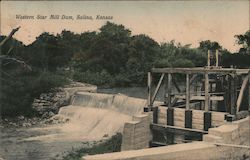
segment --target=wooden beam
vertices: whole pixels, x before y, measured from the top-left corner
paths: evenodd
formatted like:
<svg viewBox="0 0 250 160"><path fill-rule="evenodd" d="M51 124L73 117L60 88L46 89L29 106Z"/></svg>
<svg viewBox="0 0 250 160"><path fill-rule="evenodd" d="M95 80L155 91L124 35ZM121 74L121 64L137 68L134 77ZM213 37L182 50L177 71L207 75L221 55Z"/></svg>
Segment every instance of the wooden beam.
<svg viewBox="0 0 250 160"><path fill-rule="evenodd" d="M207 65L209 68L211 64L210 61L210 50L208 50L207 57Z"/></svg>
<svg viewBox="0 0 250 160"><path fill-rule="evenodd" d="M186 110L189 110L190 108L190 77L189 76L191 75L187 74L186 75Z"/></svg>
<svg viewBox="0 0 250 160"><path fill-rule="evenodd" d="M168 78L169 77L165 78L164 87L164 104L167 105L168 97L167 99L168 85Z"/></svg>
<svg viewBox="0 0 250 160"><path fill-rule="evenodd" d="M187 135L194 134L198 134L203 135L201 134L206 134L209 132L207 131L199 130L197 129L185 128L174 126L165 125L155 124L154 123L150 125L150 128L153 130L165 131L167 132L180 134Z"/></svg>
<svg viewBox="0 0 250 160"><path fill-rule="evenodd" d="M250 77L246 76L243 81L240 91L237 101L236 106L236 113L239 112L241 103L242 103L242 99L243 99L244 92L246 88L249 78Z"/></svg>
<svg viewBox="0 0 250 160"><path fill-rule="evenodd" d="M152 108L153 112L153 123L156 123L157 125L158 121L158 107L154 107Z"/></svg>
<svg viewBox="0 0 250 160"><path fill-rule="evenodd" d="M189 84L190 86L192 85L196 78L197 77L199 76L197 74L193 75L190 80L190 83ZM171 106L174 106L178 100L178 98L176 96L173 101L171 102ZM181 92L186 92L186 88L184 88L183 90L181 90L180 91L177 89L178 92L181 93ZM175 83L175 80L173 79L173 83ZM178 87L179 88L179 87ZM190 91L189 91L190 92ZM191 94L191 93L190 94ZM176 94L175 94L176 95Z"/></svg>
<svg viewBox="0 0 250 160"><path fill-rule="evenodd" d="M223 101L224 99L224 97L222 96L210 96L209 99L211 101ZM204 96L190 96L190 100L199 100L204 101L206 97ZM186 99L186 96L184 95L175 95L175 98L180 99Z"/></svg>
<svg viewBox="0 0 250 160"><path fill-rule="evenodd" d="M219 52L217 48L216 50L216 67L220 66L219 65Z"/></svg>
<svg viewBox="0 0 250 160"><path fill-rule="evenodd" d="M250 69L244 69L226 68L211 68L199 67L196 67L192 68L152 68L151 72L152 71L154 73L178 73L187 74L185 73L193 74L197 73L198 74L213 73L213 74L217 73L228 74L239 74L237 75L244 74L248 74L248 73L250 70Z"/></svg>
<svg viewBox="0 0 250 160"><path fill-rule="evenodd" d="M148 93L147 104L150 109L148 110L151 110L152 106L151 96L152 90L151 92L152 88L151 89L152 85L152 77L151 72L148 72L148 85L147 83Z"/></svg>
<svg viewBox="0 0 250 160"><path fill-rule="evenodd" d="M173 75L172 77L172 81L175 87L180 94L181 90L178 85Z"/></svg>
<svg viewBox="0 0 250 160"><path fill-rule="evenodd" d="M199 75L195 74L191 77L190 81L190 85L192 85L193 84L195 80L198 76Z"/></svg>
<svg viewBox="0 0 250 160"><path fill-rule="evenodd" d="M168 75L168 92L167 90L168 94L168 105L166 106L171 107L171 88L172 76L169 72Z"/></svg>
<svg viewBox="0 0 250 160"><path fill-rule="evenodd" d="M204 114L203 122L204 126L203 124L204 130L204 131L208 131L209 128L211 128L212 122L212 116L211 112L204 111L206 112L202 113Z"/></svg>
<svg viewBox="0 0 250 160"><path fill-rule="evenodd" d="M230 76L230 83L229 81L230 85L230 92L229 90L230 94L230 107L231 105L230 112L233 116L234 115L236 114L236 95L237 97L236 88L236 79L235 75L231 75L233 76Z"/></svg>
<svg viewBox="0 0 250 160"><path fill-rule="evenodd" d="M208 73L205 73L205 111L209 111L209 105L210 101L209 96L209 78Z"/></svg>
<svg viewBox="0 0 250 160"><path fill-rule="evenodd" d="M159 81L156 88L152 98L152 106L158 93L160 88L165 75L166 74L162 73Z"/></svg>
<svg viewBox="0 0 250 160"><path fill-rule="evenodd" d="M250 72L249 70L248 76L249 80L248 85L248 91L249 89L248 94L248 110L250 113Z"/></svg>
<svg viewBox="0 0 250 160"><path fill-rule="evenodd" d="M205 143L209 143L219 146L225 146L229 147L242 148L250 149L250 146L244 145L238 145L232 144L218 143L211 142L207 142Z"/></svg>

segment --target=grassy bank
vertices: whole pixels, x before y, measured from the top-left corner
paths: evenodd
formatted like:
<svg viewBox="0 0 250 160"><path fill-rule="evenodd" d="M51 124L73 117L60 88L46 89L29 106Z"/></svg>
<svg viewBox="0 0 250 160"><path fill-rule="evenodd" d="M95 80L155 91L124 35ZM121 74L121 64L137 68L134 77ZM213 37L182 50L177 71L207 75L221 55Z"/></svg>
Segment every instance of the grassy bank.
<svg viewBox="0 0 250 160"><path fill-rule="evenodd" d="M88 148L82 148L75 151L71 151L71 152L62 158L65 160L78 160L82 157L86 155L91 155L107 153L113 152L117 152L121 150L122 136L122 134L121 133L117 133L117 134L113 136L108 140L104 142L93 146L94 147Z"/></svg>

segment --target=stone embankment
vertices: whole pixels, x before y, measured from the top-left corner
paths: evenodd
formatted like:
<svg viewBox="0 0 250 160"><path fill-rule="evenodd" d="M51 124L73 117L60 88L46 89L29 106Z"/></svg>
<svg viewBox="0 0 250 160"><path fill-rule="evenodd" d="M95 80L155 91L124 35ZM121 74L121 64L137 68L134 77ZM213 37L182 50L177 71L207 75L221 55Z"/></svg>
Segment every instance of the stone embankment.
<svg viewBox="0 0 250 160"><path fill-rule="evenodd" d="M53 116L58 113L59 109L63 106L66 106L70 104L72 97L75 93L79 91L84 92L96 92L97 88L96 86L88 84L77 82L72 82L72 83L68 85L63 88L59 88L56 92L46 93L41 94L39 98L38 99L34 99L34 101L32 105L32 108L36 110L41 116L42 114L42 118L49 118Z"/></svg>

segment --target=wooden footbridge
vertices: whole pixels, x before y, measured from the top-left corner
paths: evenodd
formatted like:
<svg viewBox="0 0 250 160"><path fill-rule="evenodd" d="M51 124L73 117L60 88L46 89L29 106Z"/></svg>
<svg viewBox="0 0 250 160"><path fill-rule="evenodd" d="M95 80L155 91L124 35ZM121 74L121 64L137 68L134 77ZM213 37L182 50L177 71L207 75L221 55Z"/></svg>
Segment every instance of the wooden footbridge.
<svg viewBox="0 0 250 160"><path fill-rule="evenodd" d="M168 141L172 139L171 136L178 135L184 136L184 139L202 139L202 135L207 133L209 128L221 125L228 121L232 121L248 116L250 109L250 69L245 69L225 68L219 67L217 61L215 66L210 66L209 61L208 62L208 66L196 68L153 68L148 74L148 92L147 107L144 108L144 112L153 111L153 122L151 125L151 129L153 133L153 145L164 145L168 143L174 143ZM164 87L164 103L161 105L154 105L155 100L161 87ZM153 89L153 79L157 77L159 78L157 85ZM180 81L177 81L177 78L185 82L183 86L179 85Z"/></svg>

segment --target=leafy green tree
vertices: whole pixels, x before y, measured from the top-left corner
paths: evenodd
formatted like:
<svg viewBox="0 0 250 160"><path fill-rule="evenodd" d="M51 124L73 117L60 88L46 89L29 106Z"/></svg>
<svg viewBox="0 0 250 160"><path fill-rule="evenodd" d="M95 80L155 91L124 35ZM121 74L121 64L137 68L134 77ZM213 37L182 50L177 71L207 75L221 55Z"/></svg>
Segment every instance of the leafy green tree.
<svg viewBox="0 0 250 160"><path fill-rule="evenodd" d="M203 41L201 41L199 45L199 49L200 49L206 52L209 50L223 49L222 48L222 47L218 42L207 40Z"/></svg>
<svg viewBox="0 0 250 160"><path fill-rule="evenodd" d="M142 34L140 35L133 36L129 44L129 53L128 51L129 58L126 65L126 69L128 70L128 76L131 78L132 82L136 82L136 81L140 83L145 82L146 74L154 65L157 59L160 49L160 47L156 41L145 35Z"/></svg>
<svg viewBox="0 0 250 160"><path fill-rule="evenodd" d="M119 73L121 70L125 65L128 57L127 56L127 50L128 44L130 37L131 32L123 26L121 25L117 25L113 23L107 22L105 25L100 28L100 33L98 33L92 40L91 38L91 43L87 41L90 45L88 49L84 51L84 56L81 56L81 60L83 63L79 66L83 72L84 70L89 70L95 72L101 72L104 68L108 73L112 74Z"/></svg>
<svg viewBox="0 0 250 160"><path fill-rule="evenodd" d="M71 58L72 54L67 47L70 45L66 43L60 43L59 38L51 34L44 32L46 33L42 33L39 37L38 36L35 42L28 46L29 59L30 63L37 68L41 69L45 71L56 71L57 68L66 66L69 62Z"/></svg>
<svg viewBox="0 0 250 160"><path fill-rule="evenodd" d="M238 39L236 40L239 45L242 45L242 48L240 48L239 53L244 54L250 55L250 30L249 30L244 34L234 36Z"/></svg>

